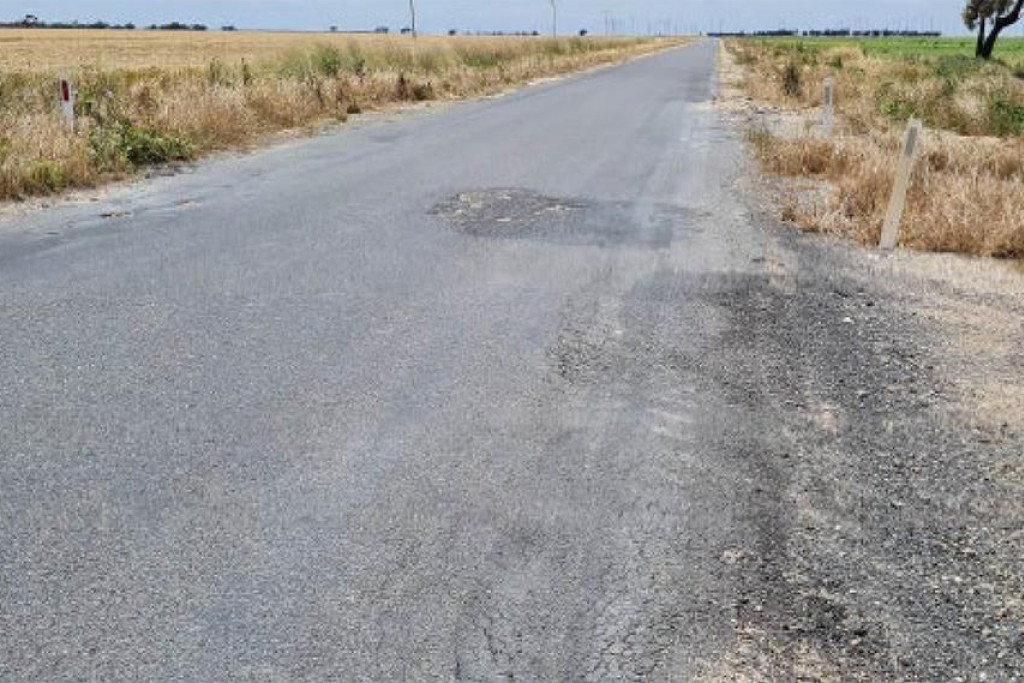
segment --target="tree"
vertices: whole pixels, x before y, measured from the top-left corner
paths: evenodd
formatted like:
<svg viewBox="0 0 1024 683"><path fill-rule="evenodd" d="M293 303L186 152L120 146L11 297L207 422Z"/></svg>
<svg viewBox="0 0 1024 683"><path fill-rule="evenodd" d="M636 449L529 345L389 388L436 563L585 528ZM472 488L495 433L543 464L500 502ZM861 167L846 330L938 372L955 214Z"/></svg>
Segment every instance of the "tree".
<svg viewBox="0 0 1024 683"><path fill-rule="evenodd" d="M1017 23L1021 18L1024 7L1024 0L968 0L963 13L963 21L969 29L978 31L976 50L976 56L987 60L991 58L997 41L1001 33L1007 28Z"/></svg>

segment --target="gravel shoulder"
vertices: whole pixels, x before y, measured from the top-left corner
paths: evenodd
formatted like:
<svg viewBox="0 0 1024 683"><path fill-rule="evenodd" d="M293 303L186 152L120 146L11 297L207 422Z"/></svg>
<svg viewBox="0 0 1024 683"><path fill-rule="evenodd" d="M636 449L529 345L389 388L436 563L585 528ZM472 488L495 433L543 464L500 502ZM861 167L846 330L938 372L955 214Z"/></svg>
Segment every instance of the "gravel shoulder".
<svg viewBox="0 0 1024 683"><path fill-rule="evenodd" d="M725 338L736 352L727 372L738 384L740 398L755 395L780 449L774 462L779 497L764 513L779 520L759 547L738 549L726 559L735 565L740 588L735 620L738 636L734 652L705 674L706 681L1021 681L1024 670L1024 410L1023 277L1017 265L955 256L901 252L888 255L780 225L774 181L751 177L748 190L777 234L777 264L768 263L766 283L729 301L736 330ZM767 114L723 84L718 108L741 128ZM744 352L756 344L767 356Z"/></svg>

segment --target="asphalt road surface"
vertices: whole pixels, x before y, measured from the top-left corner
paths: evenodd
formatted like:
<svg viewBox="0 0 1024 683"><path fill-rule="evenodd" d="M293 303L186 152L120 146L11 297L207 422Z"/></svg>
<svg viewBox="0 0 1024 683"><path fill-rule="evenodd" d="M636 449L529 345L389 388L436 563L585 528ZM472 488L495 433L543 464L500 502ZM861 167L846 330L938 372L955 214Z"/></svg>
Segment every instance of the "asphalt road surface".
<svg viewBox="0 0 1024 683"><path fill-rule="evenodd" d="M455 681L685 681L716 675L760 612L785 612L783 549L793 514L785 493L792 436L782 399L828 377L796 378L778 368L794 353L771 325L788 324L793 336L826 313L801 306L799 282L786 278L783 251L737 184L747 166L739 134L708 105L714 91L715 45L705 43L500 97L372 123L238 157L224 158L85 202L0 222L0 681L396 682ZM819 365L855 341L835 339ZM870 623L856 639L872 643Z"/></svg>

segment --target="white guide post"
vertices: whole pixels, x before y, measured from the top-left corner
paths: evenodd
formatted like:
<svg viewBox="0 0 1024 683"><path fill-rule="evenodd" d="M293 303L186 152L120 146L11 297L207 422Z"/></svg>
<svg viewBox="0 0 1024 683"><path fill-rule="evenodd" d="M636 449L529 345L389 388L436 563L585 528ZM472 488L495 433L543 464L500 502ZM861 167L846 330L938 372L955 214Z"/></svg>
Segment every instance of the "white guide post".
<svg viewBox="0 0 1024 683"><path fill-rule="evenodd" d="M823 130L826 138L831 139L834 133L834 120L835 90L834 80L830 77L825 80L824 86L823 103Z"/></svg>
<svg viewBox="0 0 1024 683"><path fill-rule="evenodd" d="M880 246L883 250L892 250L898 245L900 228L916 159L923 134L923 126L920 119L911 119L908 126L891 198L884 224L881 237Z"/></svg>

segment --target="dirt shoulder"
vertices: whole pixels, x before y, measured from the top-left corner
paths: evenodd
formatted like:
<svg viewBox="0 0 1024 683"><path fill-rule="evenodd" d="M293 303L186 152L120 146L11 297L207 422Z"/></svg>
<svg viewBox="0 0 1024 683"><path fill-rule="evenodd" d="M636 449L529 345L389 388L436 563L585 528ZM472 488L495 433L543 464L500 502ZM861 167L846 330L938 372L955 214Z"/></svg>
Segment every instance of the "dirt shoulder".
<svg viewBox="0 0 1024 683"><path fill-rule="evenodd" d="M772 455L779 488L763 513L779 521L756 548L738 548L724 558L734 570L739 591L734 607L737 641L733 653L707 670L704 681L1024 681L1024 475L1024 275L1010 262L904 251L888 256L826 236L805 234L778 221L784 209L772 180L749 178L750 195L777 237L776 255L766 265L766 286L734 300L733 358L740 371L753 346L775 351L759 364L761 380L749 390L760 392L767 405L766 423L785 447ZM739 127L762 116L786 116L746 99L729 82L730 64L724 64L718 106Z"/></svg>

